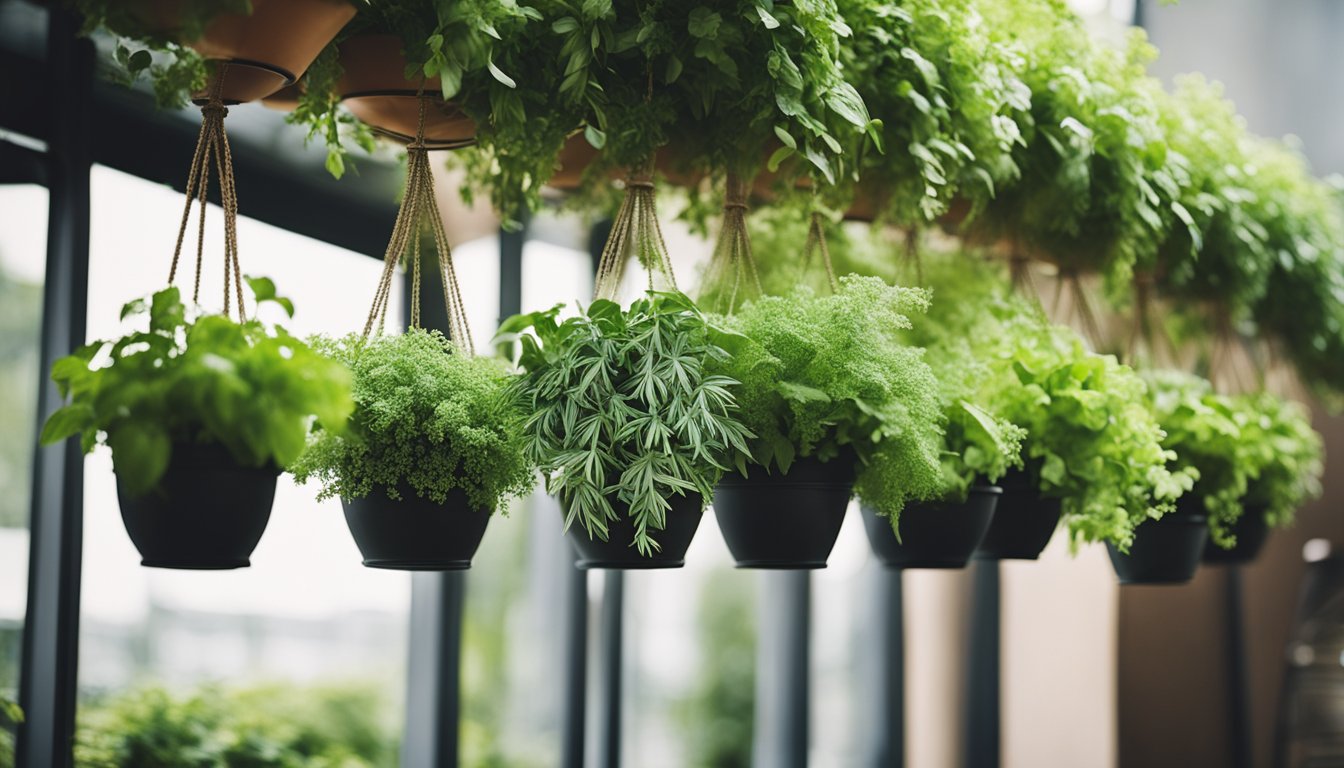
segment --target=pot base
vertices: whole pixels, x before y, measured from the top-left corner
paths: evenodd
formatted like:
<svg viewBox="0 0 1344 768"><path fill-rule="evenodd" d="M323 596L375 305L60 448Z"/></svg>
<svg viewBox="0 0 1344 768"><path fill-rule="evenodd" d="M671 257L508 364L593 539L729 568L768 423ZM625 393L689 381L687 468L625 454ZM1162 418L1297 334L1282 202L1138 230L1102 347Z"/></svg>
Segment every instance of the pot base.
<svg viewBox="0 0 1344 768"><path fill-rule="evenodd" d="M824 568L842 526L852 491L855 463L851 457L843 457L824 463L809 458L795 462L786 475L768 475L762 467L746 479L736 472L725 476L716 489L714 504L716 518L725 541L739 568L774 570L815 570Z"/></svg>
<svg viewBox="0 0 1344 768"><path fill-rule="evenodd" d="M974 555L976 559L999 560L1037 560L1053 536L1062 515L1061 499L1043 497L1025 472L1018 470L1006 474L997 484L1003 489L987 532Z"/></svg>
<svg viewBox="0 0 1344 768"><path fill-rule="evenodd" d="M141 560L141 566L156 568L180 570L229 570L250 567L250 559L210 561L190 561L170 559L146 558Z"/></svg>
<svg viewBox="0 0 1344 768"><path fill-rule="evenodd" d="M471 566L471 560L452 560L434 561L390 559L365 559L361 561L365 567L389 570L418 571L450 571L469 570Z"/></svg>
<svg viewBox="0 0 1344 768"><path fill-rule="evenodd" d="M702 497L693 493L683 496L674 496L668 500L671 507L666 514L664 528L651 534L661 548L649 556L642 555L632 545L635 528L625 504L613 501L612 506L617 515L617 520L608 524L608 540L592 539L581 525L576 523L565 535L570 539L577 555L576 566L584 570L602 569L637 570L676 569L684 566L686 553L702 519Z"/></svg>
<svg viewBox="0 0 1344 768"><path fill-rule="evenodd" d="M425 571L467 570L482 540L491 515L491 509L471 507L462 488L451 489L442 505L417 495L413 489L404 484L397 489L400 499L392 500L384 489L376 489L366 497L342 501L347 522L366 567L390 570Z"/></svg>
<svg viewBox="0 0 1344 768"><path fill-rule="evenodd" d="M898 519L903 541L898 541L889 519L867 507L863 508L865 530L874 553L885 567L895 569L964 569L989 528L1002 490L998 486L979 485L970 487L966 502L930 502L908 504Z"/></svg>
<svg viewBox="0 0 1344 768"><path fill-rule="evenodd" d="M1198 567L1208 537L1207 516L1183 511L1177 510L1159 519L1147 521L1135 529L1135 535L1128 554L1121 553L1107 541L1107 550L1121 585L1171 585L1187 583L1192 579Z"/></svg>

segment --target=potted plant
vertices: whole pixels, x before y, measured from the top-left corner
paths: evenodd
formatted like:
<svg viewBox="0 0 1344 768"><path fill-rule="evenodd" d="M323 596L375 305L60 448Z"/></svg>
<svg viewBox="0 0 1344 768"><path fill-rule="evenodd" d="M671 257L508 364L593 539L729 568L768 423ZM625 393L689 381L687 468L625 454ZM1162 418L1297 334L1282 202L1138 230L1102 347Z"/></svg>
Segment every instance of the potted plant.
<svg viewBox="0 0 1344 768"><path fill-rule="evenodd" d="M1230 547L1226 538L1214 537L1212 545L1204 547L1205 564L1231 565L1248 563L1255 558L1272 528L1285 528L1292 524L1296 509L1304 502L1321 495L1324 466L1323 437L1312 428L1310 416L1300 404L1266 392L1258 392L1233 397L1233 405L1242 437L1244 460L1256 470L1249 479L1243 513L1230 527Z"/></svg>
<svg viewBox="0 0 1344 768"><path fill-rule="evenodd" d="M92 342L53 364L52 377L68 402L45 423L41 440L48 445L78 434L85 453L102 443L111 449L123 519L146 567L213 569L245 567L269 519L277 476L298 458L313 420L327 429L340 430L351 410L348 373L278 327L269 327L255 317L239 322L219 314L200 314L184 305L175 286L124 306L122 319L148 317L148 328L113 340ZM258 304L276 303L292 314L290 300L277 296L274 284L267 278L247 278Z"/></svg>
<svg viewBox="0 0 1344 768"><path fill-rule="evenodd" d="M347 0L211 0L207 2L187 2L183 0L136 0L127 3L108 0L73 0L73 5L84 18L87 31L103 28L120 39L114 53L124 79L131 80L149 71L159 103L165 106L181 106L189 98L204 99L215 89L226 104L259 100L296 81L324 48L356 14L356 4Z"/></svg>
<svg viewBox="0 0 1344 768"><path fill-rule="evenodd" d="M400 335L318 340L315 349L351 370L354 411L343 431L315 430L305 451L291 470L300 484L314 478L322 484L318 499L339 497L366 566L410 570L452 570L468 568L490 518L509 498L527 494L533 485L533 468L524 456L523 416L510 393L506 371L499 361L465 355L439 332L413 328Z"/></svg>
<svg viewBox="0 0 1344 768"><path fill-rule="evenodd" d="M596 299L574 316L559 320L560 306L511 318L502 323L500 340L512 351L516 342L522 374L514 386L528 416L523 429L528 457L544 472L548 490L558 497L565 512L565 526L578 551L580 567L627 568L679 568L710 496L732 451L744 451L750 434L738 414L735 380L710 372L710 364L726 357L730 336L703 316L688 298L676 292L651 292L624 311L614 300Z"/></svg>
<svg viewBox="0 0 1344 768"><path fill-rule="evenodd" d="M739 566L763 568L824 568L852 494L894 519L908 500L930 498L938 492L940 480L939 448L943 422L934 375L922 358L922 351L902 342L899 331L910 326L909 315L927 308L927 295L921 290L887 286L879 278L847 276L840 279L834 293L819 294L803 286L784 296L766 296L752 301L722 323L741 335L730 348L732 356L716 361L716 371L742 382L738 397L742 420L755 436L734 455L734 469L721 480L715 494L714 511L726 541Z"/></svg>

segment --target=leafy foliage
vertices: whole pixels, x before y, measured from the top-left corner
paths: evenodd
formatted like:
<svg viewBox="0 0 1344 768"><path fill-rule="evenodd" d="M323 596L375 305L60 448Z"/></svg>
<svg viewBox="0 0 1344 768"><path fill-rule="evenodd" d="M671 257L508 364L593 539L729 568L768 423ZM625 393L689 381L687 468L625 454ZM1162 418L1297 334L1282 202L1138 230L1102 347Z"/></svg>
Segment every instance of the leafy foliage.
<svg viewBox="0 0 1344 768"><path fill-rule="evenodd" d="M442 504L450 490L461 488L472 506L497 510L508 497L525 495L533 485L533 469L524 457L523 416L508 389L508 376L499 361L465 356L438 332L411 328L404 335L363 339L356 335L316 342L316 350L350 369L355 410L342 433L316 429L305 452L291 469L300 483L315 477L323 486L319 497L359 498L378 488L396 500L403 483L420 496Z"/></svg>
<svg viewBox="0 0 1344 768"><path fill-rule="evenodd" d="M522 346L517 360L525 372L515 389L529 415L526 425L527 454L547 475L548 490L558 496L567 512L566 527L579 520L590 537L607 540L609 522L618 519L613 503L625 504L636 528L633 544L646 557L659 547L652 535L664 528L669 496L697 493L708 500L732 450L745 452L750 433L737 416L736 380L710 372L709 366L728 357L723 347L733 340L701 315L689 298L677 293L652 292L625 311L609 300L595 300L578 315L558 321L560 306L511 318L500 326L501 341Z"/></svg>
<svg viewBox="0 0 1344 768"><path fill-rule="evenodd" d="M835 294L819 295L803 286L786 296L768 296L755 300L721 323L744 336L730 347L733 356L715 361L713 370L742 382L738 397L743 422L755 435L747 450L740 449L734 460L740 473L747 474L750 464L787 473L795 458L811 456L826 462L852 449L860 461L856 487L857 496L894 518L908 499L927 499L940 493L939 451L943 420L934 375L923 359L923 351L903 343L899 332L911 326L909 315L927 309L929 299L923 290L887 286L878 278L845 276Z"/></svg>
<svg viewBox="0 0 1344 768"><path fill-rule="evenodd" d="M17 704L3 697L0 697L0 768L14 768L14 731L24 720L23 711Z"/></svg>
<svg viewBox="0 0 1344 768"><path fill-rule="evenodd" d="M111 447L115 471L130 493L139 494L155 487L169 464L173 443L208 442L222 444L241 465L257 467L269 464L287 467L300 456L313 418L326 429L340 429L352 409L348 373L278 327L271 328L254 318L240 324L222 315L206 314L192 319L175 286L154 293L152 299L131 301L122 309L122 318L148 316L148 330L131 332L119 339L92 342L53 364L52 377L68 403L49 418L40 437L45 445L79 434L86 453L101 442ZM258 303L273 302L293 313L291 301L276 295L274 284L268 278L247 278Z"/></svg>
<svg viewBox="0 0 1344 768"><path fill-rule="evenodd" d="M1201 498L1208 514L1211 536L1217 545L1230 548L1236 541L1230 530L1243 513L1246 503L1266 504L1266 518L1278 526L1290 522L1297 506L1320 491L1323 447L1301 407L1266 393L1232 397L1216 394L1208 382L1192 375L1171 371L1148 373L1151 406L1167 435L1163 445L1175 452L1175 467L1192 468L1198 477L1192 492Z"/></svg>
<svg viewBox="0 0 1344 768"><path fill-rule="evenodd" d="M177 697L159 688L144 689L81 709L75 746L76 764L84 768L204 768L216 766L246 766L250 768L385 768L395 763L395 729L383 714L390 708L380 695L360 686L328 686L304 689L273 685L243 690L208 689L188 697Z"/></svg>

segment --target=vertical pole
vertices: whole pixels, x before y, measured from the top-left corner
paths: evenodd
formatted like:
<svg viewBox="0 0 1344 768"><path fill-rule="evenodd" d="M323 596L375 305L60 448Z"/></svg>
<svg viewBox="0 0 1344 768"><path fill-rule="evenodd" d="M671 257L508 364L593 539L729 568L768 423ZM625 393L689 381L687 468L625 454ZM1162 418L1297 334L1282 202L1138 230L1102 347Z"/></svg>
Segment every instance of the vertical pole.
<svg viewBox="0 0 1344 768"><path fill-rule="evenodd" d="M599 656L602 672L598 750L598 768L619 768L621 761L622 716L623 612L624 571L614 569L605 571L599 645Z"/></svg>
<svg viewBox="0 0 1344 768"><path fill-rule="evenodd" d="M66 768L71 767L77 700L83 497L83 457L77 439L34 450L27 609L23 633L20 700L27 719L18 732L16 763L20 768ZM62 402L46 374L55 360L83 344L86 331L91 162L90 113L94 53L91 41L77 37L80 21L71 13L55 5L50 6L47 58L51 112L49 138L49 222L39 370L38 417L43 422Z"/></svg>
<svg viewBox="0 0 1344 768"><path fill-rule="evenodd" d="M565 614L564 679L562 737L562 768L583 768L585 752L588 611L587 572L576 568L571 545L562 538L560 543L566 550L564 562L566 567Z"/></svg>
<svg viewBox="0 0 1344 768"><path fill-rule="evenodd" d="M1001 645L1000 584L999 561L989 559L976 559L973 566L973 591L966 710L965 756L967 768L998 768L1000 764L1000 652Z"/></svg>
<svg viewBox="0 0 1344 768"><path fill-rule="evenodd" d="M462 618L465 600L465 572L421 572L412 574L411 632L408 665L406 730L401 751L401 763L404 768L455 768L459 763L459 697Z"/></svg>
<svg viewBox="0 0 1344 768"><path fill-rule="evenodd" d="M761 575L760 632L757 654L756 713L752 757L753 768L806 768L808 760L809 736L810 571L793 571L767 572Z"/></svg>
<svg viewBox="0 0 1344 768"><path fill-rule="evenodd" d="M1248 673L1247 668L1245 632L1242 603L1242 574L1240 566L1231 566L1226 569L1225 597L1226 601L1226 630L1229 640L1228 657L1228 675L1230 691L1228 728L1232 741L1230 751L1232 759L1232 768L1251 768L1252 763L1251 722Z"/></svg>
<svg viewBox="0 0 1344 768"><path fill-rule="evenodd" d="M880 692L875 720L875 748L871 759L873 768L904 768L905 749L904 736L904 667L905 661L903 615L903 571L899 569L884 569L879 575L879 610L880 622L878 637L878 647L881 651L878 673Z"/></svg>

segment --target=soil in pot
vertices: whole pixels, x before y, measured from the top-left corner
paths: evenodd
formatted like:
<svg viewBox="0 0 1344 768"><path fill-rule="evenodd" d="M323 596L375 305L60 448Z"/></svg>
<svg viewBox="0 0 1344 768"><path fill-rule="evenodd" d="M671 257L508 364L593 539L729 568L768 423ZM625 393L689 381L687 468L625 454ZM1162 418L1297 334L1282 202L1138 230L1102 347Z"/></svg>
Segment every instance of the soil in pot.
<svg viewBox="0 0 1344 768"><path fill-rule="evenodd" d="M1179 501L1176 510L1157 520L1145 521L1135 529L1135 535L1128 554L1122 554L1108 541L1107 546L1113 566L1122 585L1144 585L1178 584L1190 581L1198 567L1208 536L1207 517L1203 511L1202 498L1186 496Z"/></svg>
<svg viewBox="0 0 1344 768"><path fill-rule="evenodd" d="M223 102L230 104L248 102L267 97L282 88L295 83L322 50L355 15L357 6L347 0L251 0L252 13L248 15L227 13L221 14L210 22L199 40L183 41L206 59L231 62L220 86ZM184 0L136 0L131 10L148 25L165 31L179 28ZM216 66L212 71L212 81L203 92L193 96L202 103L222 70Z"/></svg>
<svg viewBox="0 0 1344 768"><path fill-rule="evenodd" d="M953 569L964 568L989 529L1002 488L997 486L977 485L970 488L968 498L963 502L932 502L908 504L898 519L901 537L899 541L889 519L878 514L867 506L863 507L864 524L874 553L887 568L928 569Z"/></svg>
<svg viewBox="0 0 1344 768"><path fill-rule="evenodd" d="M429 149L454 149L471 145L475 141L476 125L455 103L441 99L441 82L438 77L407 80L405 74L407 65L400 40L393 35L356 35L339 44L339 57L343 73L338 83L337 90L343 104L359 119L381 133L402 143L408 143L416 137L421 111L421 91L426 98L424 114L424 142Z"/></svg>
<svg viewBox="0 0 1344 768"><path fill-rule="evenodd" d="M855 459L851 454L823 463L809 457L795 461L787 474L767 473L762 467L754 467L747 478L736 472L726 474L717 487L714 502L715 515L729 549L740 568L781 569L815 569L824 568L842 525L854 483Z"/></svg>
<svg viewBox="0 0 1344 768"><path fill-rule="evenodd" d="M1026 471L1012 470L998 482L1003 494L998 498L988 531L976 551L975 556L982 559L1006 559L1037 560L1052 537L1061 517L1061 503L1059 499L1043 497Z"/></svg>
<svg viewBox="0 0 1344 768"><path fill-rule="evenodd" d="M1211 565L1242 565L1252 562L1258 555L1269 537L1270 529L1265 517L1266 507L1262 505L1247 505L1231 530L1236 539L1235 546L1226 550L1210 540L1205 547L1202 558L1203 563Z"/></svg>
<svg viewBox="0 0 1344 768"><path fill-rule="evenodd" d="M628 514L628 505L612 499L612 506L617 515L617 520L608 522L608 537L605 541L590 537L586 529L577 520L565 534L573 543L578 555L577 566L584 569L624 569L639 570L681 568L684 564L685 555L701 521L703 510L703 499L699 494L673 495L668 500L671 507L665 514L665 528L650 534L660 547L649 556L643 556L633 544L636 528L633 520Z"/></svg>
<svg viewBox="0 0 1344 768"><path fill-rule="evenodd" d="M418 496L409 485L398 486L399 501L391 499L385 489L378 489L366 497L342 501L348 525L367 567L414 571L464 570L470 568L471 560L480 544L491 515L490 508L471 507L462 489L452 489L443 504Z"/></svg>
<svg viewBox="0 0 1344 768"><path fill-rule="evenodd" d="M256 468L241 466L222 445L178 443L173 446L170 464L157 488L138 496L130 496L118 478L117 488L122 517L129 535L142 557L142 566L163 568L217 570L249 567L250 557L265 530L271 512L279 470L272 466Z"/></svg>

